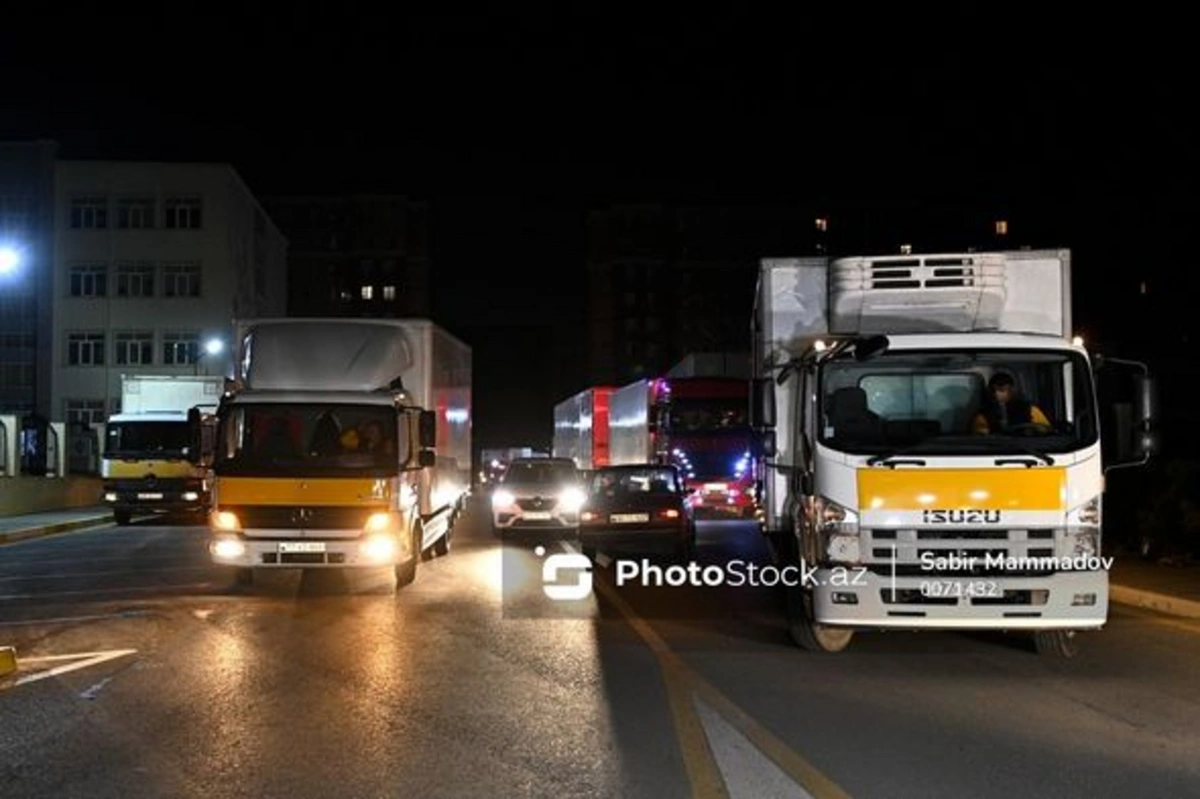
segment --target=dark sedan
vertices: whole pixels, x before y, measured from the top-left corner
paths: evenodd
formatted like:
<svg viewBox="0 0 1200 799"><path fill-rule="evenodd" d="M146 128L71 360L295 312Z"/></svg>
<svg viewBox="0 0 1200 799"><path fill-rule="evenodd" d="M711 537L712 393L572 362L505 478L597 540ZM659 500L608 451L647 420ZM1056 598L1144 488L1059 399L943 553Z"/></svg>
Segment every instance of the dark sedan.
<svg viewBox="0 0 1200 799"><path fill-rule="evenodd" d="M686 501L685 485L681 474L674 466L644 464L600 468L593 473L588 484L588 496L581 510L579 536L584 553L594 559L597 550L672 554L687 563L695 554L695 524Z"/></svg>

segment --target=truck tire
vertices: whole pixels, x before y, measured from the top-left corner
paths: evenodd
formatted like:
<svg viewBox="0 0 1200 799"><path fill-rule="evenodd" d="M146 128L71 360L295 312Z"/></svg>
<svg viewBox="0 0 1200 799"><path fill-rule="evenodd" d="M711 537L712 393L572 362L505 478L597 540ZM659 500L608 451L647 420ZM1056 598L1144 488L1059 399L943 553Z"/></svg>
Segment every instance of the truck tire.
<svg viewBox="0 0 1200 799"><path fill-rule="evenodd" d="M789 635L795 644L806 651L822 653L836 653L846 649L853 639L854 630L834 627L813 622L812 601L812 593L798 586L792 587L785 587L787 594L787 620Z"/></svg>
<svg viewBox="0 0 1200 799"><path fill-rule="evenodd" d="M1072 630L1048 630L1034 632L1034 642L1036 650L1039 655L1061 658L1072 658L1077 654L1079 648L1076 631Z"/></svg>
<svg viewBox="0 0 1200 799"><path fill-rule="evenodd" d="M396 581L396 589L398 590L414 582L417 574L417 570L422 554L420 550L423 536L420 523L413 526L412 535L412 556L407 562L399 564L395 567Z"/></svg>
<svg viewBox="0 0 1200 799"><path fill-rule="evenodd" d="M132 512L128 510L114 510L113 514L116 524L123 526L128 525L131 523Z"/></svg>
<svg viewBox="0 0 1200 799"><path fill-rule="evenodd" d="M787 622L789 634L795 644L806 651L822 653L836 653L846 649L853 639L854 630L815 623L814 617L812 592L801 586L784 586ZM779 540L781 552L786 563L801 563L794 536L783 534Z"/></svg>
<svg viewBox="0 0 1200 799"><path fill-rule="evenodd" d="M442 536L435 542L432 549L435 556L441 557L449 554L451 546L451 533L453 529L453 519Z"/></svg>

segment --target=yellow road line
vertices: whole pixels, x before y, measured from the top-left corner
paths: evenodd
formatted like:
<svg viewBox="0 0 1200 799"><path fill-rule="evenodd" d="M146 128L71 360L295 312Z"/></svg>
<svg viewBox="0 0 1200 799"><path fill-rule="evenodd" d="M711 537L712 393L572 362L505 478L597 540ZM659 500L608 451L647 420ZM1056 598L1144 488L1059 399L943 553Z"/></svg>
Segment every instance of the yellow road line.
<svg viewBox="0 0 1200 799"><path fill-rule="evenodd" d="M791 778L817 799L849 799L850 795L689 667L683 661L645 620L640 617L610 585L596 582L597 590L612 603L657 657L668 687L668 693L694 796L703 797L728 795L692 702L692 695L699 696ZM717 785L712 784L711 772L715 772ZM676 710L680 701L685 705L685 710Z"/></svg>

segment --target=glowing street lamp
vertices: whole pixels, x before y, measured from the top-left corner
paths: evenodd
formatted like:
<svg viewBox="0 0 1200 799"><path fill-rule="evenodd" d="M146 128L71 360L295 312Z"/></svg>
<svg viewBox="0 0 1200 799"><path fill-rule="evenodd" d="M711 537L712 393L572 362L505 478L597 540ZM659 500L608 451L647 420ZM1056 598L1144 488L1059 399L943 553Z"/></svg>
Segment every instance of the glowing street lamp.
<svg viewBox="0 0 1200 799"><path fill-rule="evenodd" d="M21 263L21 254L15 247L7 246L0 246L0 276L5 276L16 272Z"/></svg>
<svg viewBox="0 0 1200 799"><path fill-rule="evenodd" d="M223 350L223 341L219 339L214 338L209 340L205 343L205 353L210 356L219 355Z"/></svg>

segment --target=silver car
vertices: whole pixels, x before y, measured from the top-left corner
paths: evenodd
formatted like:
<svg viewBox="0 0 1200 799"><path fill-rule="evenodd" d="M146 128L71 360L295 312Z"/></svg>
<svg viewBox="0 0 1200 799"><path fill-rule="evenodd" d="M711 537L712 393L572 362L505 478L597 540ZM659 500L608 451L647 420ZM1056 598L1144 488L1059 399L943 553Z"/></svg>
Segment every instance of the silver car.
<svg viewBox="0 0 1200 799"><path fill-rule="evenodd" d="M493 531L497 534L520 531L541 532L574 531L578 528L580 508L586 498L580 473L571 459L561 458L519 458L513 460L492 493Z"/></svg>

